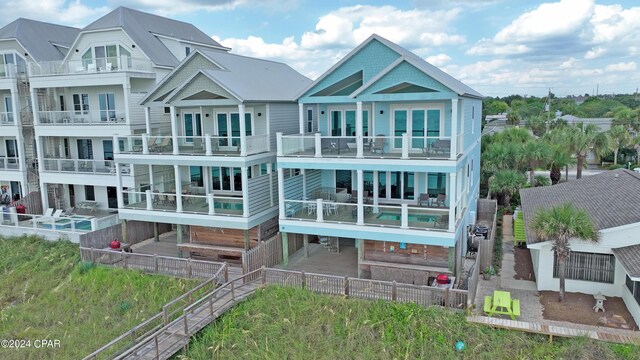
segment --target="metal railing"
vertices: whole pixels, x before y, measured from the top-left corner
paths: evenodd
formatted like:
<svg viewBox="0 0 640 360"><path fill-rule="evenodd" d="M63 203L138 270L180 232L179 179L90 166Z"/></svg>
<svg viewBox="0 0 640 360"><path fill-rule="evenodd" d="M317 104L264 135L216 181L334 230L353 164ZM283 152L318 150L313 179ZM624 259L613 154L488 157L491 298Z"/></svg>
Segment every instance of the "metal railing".
<svg viewBox="0 0 640 360"><path fill-rule="evenodd" d="M149 135L133 136L121 136L117 137L118 142L124 143L124 147L120 151L120 153L127 154L133 154L156 155L162 154L208 156L245 156L269 151L269 134L262 134L260 135L246 136L246 151L243 151L242 142L242 137L218 136L207 135L201 136L162 136ZM177 140L177 146L173 143Z"/></svg>
<svg viewBox="0 0 640 360"><path fill-rule="evenodd" d="M19 169L20 159L17 157L0 157L0 170L15 170Z"/></svg>
<svg viewBox="0 0 640 360"><path fill-rule="evenodd" d="M88 110L84 111L38 111L37 114L40 125L58 125L62 126L75 125L120 125L126 123L126 116L121 112L113 110Z"/></svg>
<svg viewBox="0 0 640 360"><path fill-rule="evenodd" d="M406 133L399 136L392 136L382 135L357 137L351 136L323 136L318 133L311 135L282 135L278 133L277 141L278 147L278 156L303 157L313 157L320 158L324 157L367 158L420 159L451 159L452 145L451 138L446 136L410 136Z"/></svg>
<svg viewBox="0 0 640 360"><path fill-rule="evenodd" d="M346 202L340 202L320 198L313 200L284 200L285 219L326 223L354 224L365 226L386 227L423 230L448 230L449 219L448 208L430 208L411 206L407 204L393 205L380 205L364 204L359 208L356 199L350 199Z"/></svg>
<svg viewBox="0 0 640 360"><path fill-rule="evenodd" d="M90 74L116 72L130 71L143 72L153 72L153 63L147 59L137 58L126 56L115 57L97 58L79 60L57 61L33 63L29 63L29 76L36 76L61 75L76 74Z"/></svg>
<svg viewBox="0 0 640 360"><path fill-rule="evenodd" d="M212 193L205 195L200 195L192 194L185 190L180 194L174 191L164 192L147 190L143 191L123 190L123 194L126 195L124 209L155 211L168 212L178 212L209 215L236 216L244 216L244 211L243 198L239 197L215 195Z"/></svg>
<svg viewBox="0 0 640 360"><path fill-rule="evenodd" d="M14 78L20 73L24 74L24 69L22 66L20 72L18 72L18 68L16 64L0 64L0 79L5 78Z"/></svg>
<svg viewBox="0 0 640 360"><path fill-rule="evenodd" d="M0 126L11 126L16 125L15 121L14 120L14 113L12 112L0 112Z"/></svg>
<svg viewBox="0 0 640 360"><path fill-rule="evenodd" d="M44 230L50 230L65 233L85 233L102 229L118 223L118 218L117 214L108 216L103 218L98 218L90 216L70 215L72 216L60 216L56 217L52 216L25 214L19 214L15 212L15 208L9 208L10 212L4 212L0 215L2 219L0 223L1 226L8 226L22 228Z"/></svg>
<svg viewBox="0 0 640 360"><path fill-rule="evenodd" d="M43 165L44 171L66 173L90 174L107 175L115 175L115 162L112 160L96 160L74 159L59 159L45 158L43 161ZM121 168L121 175L130 175L130 169L129 165L123 165Z"/></svg>

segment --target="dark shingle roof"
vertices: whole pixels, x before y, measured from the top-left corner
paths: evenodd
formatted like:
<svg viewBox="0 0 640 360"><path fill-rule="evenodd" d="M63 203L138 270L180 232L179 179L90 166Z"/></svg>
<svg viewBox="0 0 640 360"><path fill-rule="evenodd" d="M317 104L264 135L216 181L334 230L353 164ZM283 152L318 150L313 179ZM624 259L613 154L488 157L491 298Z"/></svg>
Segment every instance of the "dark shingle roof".
<svg viewBox="0 0 640 360"><path fill-rule="evenodd" d="M640 223L640 173L622 169L612 170L551 186L524 189L520 189L521 202L525 217L525 224L531 224L538 209L549 208L564 203L569 202L587 211L592 218L598 230L606 229L634 223ZM536 243L540 241L528 225L526 231L527 243Z"/></svg>
<svg viewBox="0 0 640 360"><path fill-rule="evenodd" d="M171 52L154 34L162 35L182 40L200 43L206 45L223 49L224 47L193 25L188 23L151 14L124 7L119 7L85 27L83 31L117 28L122 28L150 59L155 65L175 67L179 62Z"/></svg>
<svg viewBox="0 0 640 360"><path fill-rule="evenodd" d="M629 276L636 278L640 277L640 244L635 245L612 249L615 256L622 264Z"/></svg>
<svg viewBox="0 0 640 360"><path fill-rule="evenodd" d="M68 47L72 44L80 30L76 28L32 20L23 18L20 18L0 28L0 39L16 39L25 49L31 58L38 62L43 61L51 61L62 60L66 54Z"/></svg>

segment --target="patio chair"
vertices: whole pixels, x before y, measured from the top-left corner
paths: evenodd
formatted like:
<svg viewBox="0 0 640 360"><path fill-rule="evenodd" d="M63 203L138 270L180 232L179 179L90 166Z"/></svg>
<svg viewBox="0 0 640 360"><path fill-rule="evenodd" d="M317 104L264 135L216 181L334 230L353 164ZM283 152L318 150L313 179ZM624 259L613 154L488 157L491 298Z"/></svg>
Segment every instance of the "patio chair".
<svg viewBox="0 0 640 360"><path fill-rule="evenodd" d="M49 208L44 212L43 216L47 217L51 217L53 214L54 210L53 208Z"/></svg>
<svg viewBox="0 0 640 360"><path fill-rule="evenodd" d="M379 150L381 154L384 155L385 137L376 137L370 147L372 153L377 153ZM384 136L383 134L379 134L378 136Z"/></svg>
<svg viewBox="0 0 640 360"><path fill-rule="evenodd" d="M57 218L61 217L63 213L63 210L62 209L58 209L53 213L52 217Z"/></svg>
<svg viewBox="0 0 640 360"><path fill-rule="evenodd" d="M428 193L422 193L419 195L418 206L422 207L425 206L430 206L430 199Z"/></svg>
<svg viewBox="0 0 640 360"><path fill-rule="evenodd" d="M446 202L446 195L444 194L438 194L437 199L436 197L435 204L433 205L440 207L446 207L445 200Z"/></svg>
<svg viewBox="0 0 640 360"><path fill-rule="evenodd" d="M286 217L294 217L296 212L294 206L291 204L285 204L285 212Z"/></svg>
<svg viewBox="0 0 640 360"><path fill-rule="evenodd" d="M160 152L164 151L169 147L171 142L171 138L169 137L165 137L159 142L156 141L153 145L149 144L149 151L154 152Z"/></svg>

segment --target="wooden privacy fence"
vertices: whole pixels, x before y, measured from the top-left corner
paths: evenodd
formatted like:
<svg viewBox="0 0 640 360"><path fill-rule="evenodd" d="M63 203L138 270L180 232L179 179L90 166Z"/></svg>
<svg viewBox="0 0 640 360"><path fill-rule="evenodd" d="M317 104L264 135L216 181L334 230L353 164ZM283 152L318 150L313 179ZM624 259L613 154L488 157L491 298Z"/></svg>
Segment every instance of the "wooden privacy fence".
<svg viewBox="0 0 640 360"><path fill-rule="evenodd" d="M479 271L483 271L487 267L492 266L494 253L497 222L497 200L490 200L482 199L478 201L478 207L479 211L478 216L478 220L490 225L488 237L485 241L479 241L477 261L475 266L479 266Z"/></svg>
<svg viewBox="0 0 640 360"><path fill-rule="evenodd" d="M472 266L469 272L468 277L467 283L468 295L468 301L467 305L468 307L472 306L475 302L477 291L478 283L479 279L480 267L478 259L476 261Z"/></svg>
<svg viewBox="0 0 640 360"><path fill-rule="evenodd" d="M24 205L26 209L25 209L27 214L43 214L41 195L39 191L32 191L27 195L22 198L15 203L15 205Z"/></svg>
<svg viewBox="0 0 640 360"><path fill-rule="evenodd" d="M97 264L124 268L127 269L136 269L151 273L156 273L178 277L193 278L212 278L226 264L224 263L179 258L135 253L130 253L121 251L105 250L80 247L81 259L84 261L90 261Z"/></svg>
<svg viewBox="0 0 640 360"><path fill-rule="evenodd" d="M259 245L243 253L242 255L243 273L246 274L263 267L270 267L281 263L283 259L282 244L281 235L279 234L266 241L259 243Z"/></svg>
<svg viewBox="0 0 640 360"><path fill-rule="evenodd" d="M163 310L119 336L107 344L88 355L83 359L101 359L114 358L124 353L144 339L173 322L182 314L183 310L193 304L195 300L210 292L215 290L218 284L223 284L228 282L228 268L227 264L222 264L218 271L211 277L192 289L172 300L163 306Z"/></svg>

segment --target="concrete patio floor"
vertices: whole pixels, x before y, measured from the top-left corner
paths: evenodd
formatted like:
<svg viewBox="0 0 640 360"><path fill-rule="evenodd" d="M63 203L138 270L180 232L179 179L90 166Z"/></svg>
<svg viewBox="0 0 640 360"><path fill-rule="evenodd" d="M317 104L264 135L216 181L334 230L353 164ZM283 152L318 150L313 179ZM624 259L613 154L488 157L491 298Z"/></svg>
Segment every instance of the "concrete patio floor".
<svg viewBox="0 0 640 360"><path fill-rule="evenodd" d="M353 241L349 244L344 239L340 246L340 252L331 252L322 245L315 243L309 243L309 257L304 257L304 249L301 249L289 257L289 261L287 267L281 264L276 266L277 268L323 274L354 277L358 277L357 262L357 248L353 245Z"/></svg>

